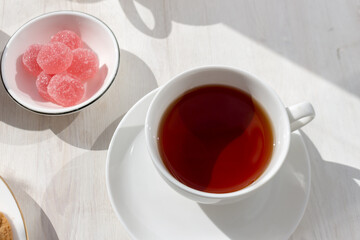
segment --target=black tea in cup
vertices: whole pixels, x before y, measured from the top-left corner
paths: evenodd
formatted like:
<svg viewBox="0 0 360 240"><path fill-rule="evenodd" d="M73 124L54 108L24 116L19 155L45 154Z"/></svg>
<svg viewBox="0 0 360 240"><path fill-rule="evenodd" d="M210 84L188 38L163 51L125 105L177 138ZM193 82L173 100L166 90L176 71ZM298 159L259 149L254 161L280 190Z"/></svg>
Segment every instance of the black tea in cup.
<svg viewBox="0 0 360 240"><path fill-rule="evenodd" d="M271 121L261 105L246 92L235 88L221 85L206 85L189 90L173 102L166 110L161 120L158 133L158 147L163 163L171 174L179 181L190 187L201 191L213 193L227 193L239 190L251 184L264 172L270 161L274 145Z"/></svg>

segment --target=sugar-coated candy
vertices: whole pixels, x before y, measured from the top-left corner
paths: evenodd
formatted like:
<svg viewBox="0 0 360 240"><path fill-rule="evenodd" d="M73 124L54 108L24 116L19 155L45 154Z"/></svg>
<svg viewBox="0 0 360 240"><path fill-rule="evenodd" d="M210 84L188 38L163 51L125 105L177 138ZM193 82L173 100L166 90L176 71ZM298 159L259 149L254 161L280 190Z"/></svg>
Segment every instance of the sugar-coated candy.
<svg viewBox="0 0 360 240"><path fill-rule="evenodd" d="M83 83L75 77L70 74L66 73L61 73L52 77L48 85L47 90L49 95L54 101L60 105L65 107L72 106L76 104L81 100L84 95L85 91Z"/></svg>
<svg viewBox="0 0 360 240"><path fill-rule="evenodd" d="M73 59L73 54L70 48L65 45L65 44L58 42L52 42L54 43L50 43L43 45L43 46L39 52L37 58L37 62L44 72L48 74L55 74L60 73L66 71L71 64Z"/></svg>
<svg viewBox="0 0 360 240"><path fill-rule="evenodd" d="M94 77L97 72L99 68L99 62L97 56L94 52L89 49L80 48L72 51L73 53L73 60L71 65L68 69L67 72L68 72L74 75L83 81L91 78Z"/></svg>
<svg viewBox="0 0 360 240"><path fill-rule="evenodd" d="M49 94L48 93L47 88L50 81L53 75L46 74L43 70L37 77L36 82L36 86L39 93L44 99L49 101L53 101Z"/></svg>
<svg viewBox="0 0 360 240"><path fill-rule="evenodd" d="M22 60L23 64L25 67L32 75L37 76L42 70L38 63L37 62L37 57L42 47L42 45L40 44L32 44L34 45L30 45L24 53L22 57Z"/></svg>
<svg viewBox="0 0 360 240"><path fill-rule="evenodd" d="M51 37L51 42L59 42L63 43L69 47L72 50L83 47L82 46L82 41L80 37L74 32L69 30L64 30L57 33Z"/></svg>

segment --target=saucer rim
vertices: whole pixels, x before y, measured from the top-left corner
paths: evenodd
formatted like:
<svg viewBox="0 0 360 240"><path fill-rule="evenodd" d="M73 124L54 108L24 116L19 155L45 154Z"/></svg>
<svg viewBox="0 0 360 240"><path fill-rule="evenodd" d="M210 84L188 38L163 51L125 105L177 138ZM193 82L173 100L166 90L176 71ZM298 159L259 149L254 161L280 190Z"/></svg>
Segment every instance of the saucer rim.
<svg viewBox="0 0 360 240"><path fill-rule="evenodd" d="M110 188L111 183L110 182L109 170L110 160L110 154L114 144L114 140L120 130L122 126L127 120L127 119L135 110L140 105L151 97L152 94L154 97L159 88L155 88L155 89L151 91L144 96L133 105L126 113L119 123L111 139L108 150L106 160L105 170L106 186L107 191L110 202L113 209L118 219L121 223L121 224L124 228L131 239L137 239L129 228L120 214L115 203L114 197L112 192Z"/></svg>

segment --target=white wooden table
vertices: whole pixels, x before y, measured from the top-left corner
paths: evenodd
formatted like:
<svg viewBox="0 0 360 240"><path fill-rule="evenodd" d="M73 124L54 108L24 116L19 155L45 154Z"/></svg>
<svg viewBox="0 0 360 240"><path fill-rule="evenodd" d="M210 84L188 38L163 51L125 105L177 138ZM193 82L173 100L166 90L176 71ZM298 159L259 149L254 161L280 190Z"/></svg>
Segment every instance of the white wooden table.
<svg viewBox="0 0 360 240"><path fill-rule="evenodd" d="M192 67L209 64L218 64L234 66L250 72L269 83L279 94L285 104L290 105L306 99L312 103L317 113L316 119L302 130L311 156L312 184L310 199L304 217L291 239L360 239L360 19L360 3L352 0L335 1L245 0L62 0L0 0L0 49L2 49L11 35L25 22L43 13L59 10L77 10L91 14L101 19L114 31L121 49L121 62L118 76L111 88L99 101L79 113L68 116L50 117L37 115L23 109L12 101L1 85L0 93L0 173L12 188L24 213L30 239L129 239L129 235L115 215L108 198L105 182L105 163L108 146L115 129L122 117L134 103L147 93L165 83L173 76Z"/></svg>

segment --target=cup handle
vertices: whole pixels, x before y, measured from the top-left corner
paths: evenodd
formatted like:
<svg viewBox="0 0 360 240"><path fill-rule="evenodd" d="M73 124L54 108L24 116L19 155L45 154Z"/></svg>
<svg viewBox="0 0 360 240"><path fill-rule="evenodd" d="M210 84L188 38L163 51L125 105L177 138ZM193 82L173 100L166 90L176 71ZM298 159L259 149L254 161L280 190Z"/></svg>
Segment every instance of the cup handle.
<svg viewBox="0 0 360 240"><path fill-rule="evenodd" d="M303 102L291 106L286 108L287 113L289 118L291 131L294 131L302 127L311 121L312 121L315 116L315 112L313 106L308 102Z"/></svg>

